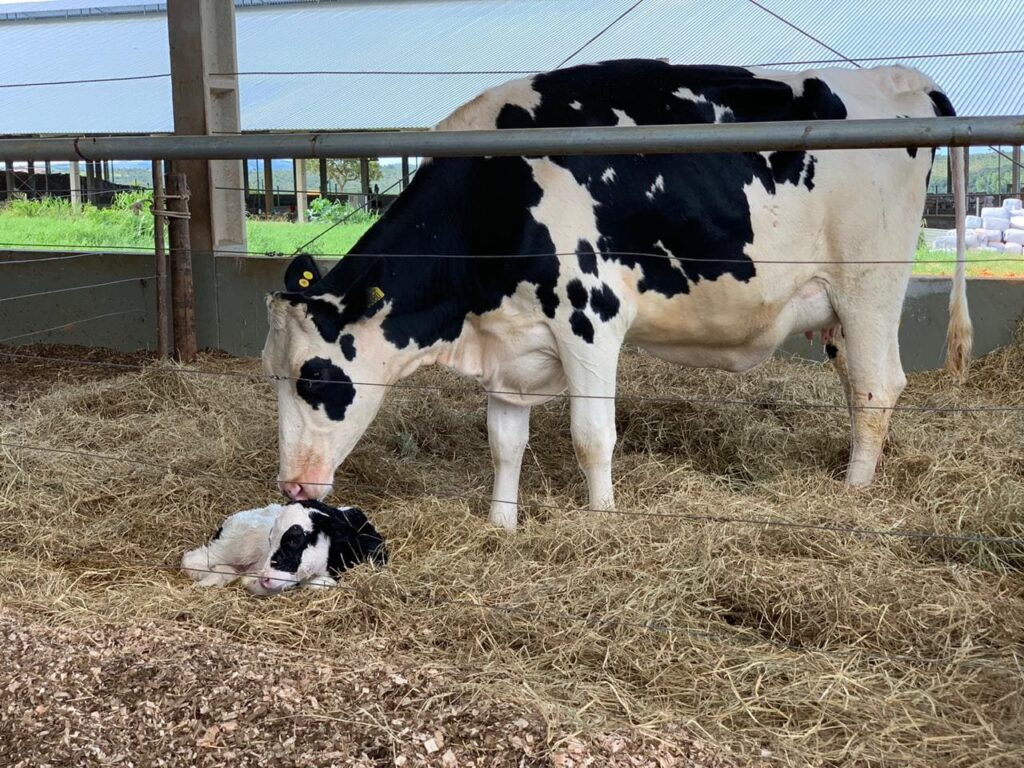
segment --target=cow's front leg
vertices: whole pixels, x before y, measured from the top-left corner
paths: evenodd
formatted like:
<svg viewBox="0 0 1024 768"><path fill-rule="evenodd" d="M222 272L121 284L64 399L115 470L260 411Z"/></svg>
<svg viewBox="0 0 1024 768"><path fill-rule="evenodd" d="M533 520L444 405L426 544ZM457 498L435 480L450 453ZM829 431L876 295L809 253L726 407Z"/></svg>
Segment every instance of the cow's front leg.
<svg viewBox="0 0 1024 768"><path fill-rule="evenodd" d="M579 350L571 350L568 355L563 354L563 365L566 374L571 401L570 410L572 438L577 459L588 484L590 510L614 510L611 461L616 441L615 406L616 376L618 349L607 350L602 354L590 347L582 355Z"/></svg>
<svg viewBox="0 0 1024 768"><path fill-rule="evenodd" d="M490 515L490 522L508 529L514 529L517 524L518 493L522 460L529 436L530 406L512 405L489 394L487 415L489 439L495 475Z"/></svg>

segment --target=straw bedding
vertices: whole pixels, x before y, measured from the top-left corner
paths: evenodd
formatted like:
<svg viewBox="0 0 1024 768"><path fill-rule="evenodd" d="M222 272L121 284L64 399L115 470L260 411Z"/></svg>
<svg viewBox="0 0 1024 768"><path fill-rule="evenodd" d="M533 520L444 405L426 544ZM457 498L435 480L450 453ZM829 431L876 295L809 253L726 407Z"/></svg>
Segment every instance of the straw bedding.
<svg viewBox="0 0 1024 768"><path fill-rule="evenodd" d="M440 385L444 391L397 390L339 474L333 499L365 508L388 539L393 561L386 570L359 569L345 576L343 588L256 600L239 589L200 591L173 569L183 550L205 540L226 514L274 500L276 418L270 386L244 377L184 375L159 365L98 381L35 388L5 409L2 440L125 457L122 462L0 448L0 588L7 637L32 637L62 660L126 634L156 646L165 663L188 671L206 652L209 685L231 690L258 648L261 669L285 670L320 702L316 716L297 713L282 725L267 713L265 688L238 689L231 716L249 730L250 751L229 745L235 729L202 743L225 704L199 708L153 744L172 765L182 738L197 756L179 764L222 759L225 748L242 764L300 764L299 751L276 749L297 728L315 743L325 716L345 739L332 764L530 765L1013 766L1024 764L1024 545L1010 541L974 542L863 535L739 522L736 518L865 529L1024 538L1024 413L901 412L895 415L879 483L869 491L848 491L841 481L847 451L848 417L843 409L792 409L790 402L843 402L830 368L780 359L744 376L679 369L631 352L620 368L620 392L708 401L755 400L757 405L622 400L618 406L617 515L580 511L587 493L573 455L564 400L535 409L523 477L526 524L510 535L485 522L491 474L481 392L444 371L421 371L410 383ZM1019 342L975 363L968 384L955 388L942 372L912 376L902 406L1024 405L1024 344ZM37 736L0 679L0 737L15 737L28 756ZM385 673L413 683L403 695L349 695L372 685L327 682L302 668L347 681ZM257 362L206 356L198 368L256 374ZM93 683L87 696L119 697L117 676ZM56 660L24 651L27 679ZM435 730L444 747L431 752L423 744ZM117 739L99 728L93 740Z"/></svg>

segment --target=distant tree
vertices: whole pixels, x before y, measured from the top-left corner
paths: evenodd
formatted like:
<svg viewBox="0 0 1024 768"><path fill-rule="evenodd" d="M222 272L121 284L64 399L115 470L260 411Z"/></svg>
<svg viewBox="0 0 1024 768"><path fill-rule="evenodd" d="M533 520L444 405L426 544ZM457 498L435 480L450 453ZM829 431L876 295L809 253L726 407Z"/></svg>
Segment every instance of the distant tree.
<svg viewBox="0 0 1024 768"><path fill-rule="evenodd" d="M361 176L359 159L348 159L328 159L327 164L327 178L334 181L338 184L338 189L344 191L346 184L354 183L358 190ZM383 178L383 176L378 159L372 157L369 161L369 178L370 184Z"/></svg>

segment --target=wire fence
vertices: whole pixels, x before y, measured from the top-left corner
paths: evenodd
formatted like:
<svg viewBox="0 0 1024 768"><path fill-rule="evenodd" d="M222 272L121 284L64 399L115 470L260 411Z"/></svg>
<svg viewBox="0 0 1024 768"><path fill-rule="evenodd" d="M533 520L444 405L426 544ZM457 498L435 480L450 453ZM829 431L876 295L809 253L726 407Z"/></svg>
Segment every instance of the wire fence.
<svg viewBox="0 0 1024 768"><path fill-rule="evenodd" d="M839 650L791 643L748 630L736 629L727 631L718 626L694 627L656 621L638 621L606 616L581 615L563 611L537 610L527 606L544 601L541 596L532 596L528 602L497 604L465 599L439 597L434 594L418 594L398 589L384 590L377 586L359 586L337 583L330 588L343 590L364 598L378 596L425 604L432 608L460 607L500 615L517 615L535 622L540 621L580 624L597 628L631 628L662 635L698 637L723 645L730 645L735 650L747 650L768 645L780 651L845 660L861 660L929 666L995 666L1017 673L1023 656L1016 654L965 656L949 655L940 657L911 654L885 654L855 648ZM131 559L123 565L134 568L176 571L182 570L182 565ZM304 581L278 576L266 576L268 581L295 586L304 586ZM225 571L190 567L186 569L195 573L225 576ZM243 570L234 572L235 578L259 578L260 573ZM977 653L977 649L962 648L964 654Z"/></svg>
<svg viewBox="0 0 1024 768"><path fill-rule="evenodd" d="M634 621L617 617L585 615L532 608L544 598L530 597L517 603L493 603L393 590L338 584L337 588L365 596L375 594L435 608L461 607L504 616L520 616L530 620L578 624L601 629L627 627L670 636L698 637L741 649L770 645L781 651L833 658L918 665L997 666L1019 674L1022 654L988 655L973 647L941 658L909 654L881 654L857 648L840 650L796 645L750 631L711 626L691 627L656 621ZM1024 539L971 532L953 533L896 529L876 529L801 522L777 518L647 511L640 509L600 510L543 503L496 499L477 493L430 490L438 498L513 505L563 512L604 513L633 518L668 518L685 524L741 526L920 543L1024 548ZM457 387L396 382L325 382L318 379L155 365L119 363L37 355L1 349L0 357L178 376L218 376L268 383L283 381L310 382L329 386L376 387L417 392L456 392ZM798 410L851 410L847 403L800 402L781 399L701 398L625 393L602 395L485 390L486 394L570 399L575 398L669 404ZM257 477L198 471L144 458L24 443L2 437L0 447L7 452L47 453L162 471L190 481L213 479L275 486L270 480ZM783 66L842 63L858 67L864 62L1010 55L1024 53L1024 49L970 51L852 59L756 0L747 1L835 55L834 59L768 62L745 66ZM548 68L529 70L373 70L245 71L214 73L214 76L260 77L277 76L433 76L533 75ZM383 254L319 253L319 258L459 259L578 258L576 251L547 254ZM953 405L857 406L855 410L876 410L950 414L1014 414L1024 412L1024 405ZM954 259L843 260L745 259L719 259L715 262L761 265L839 264L892 265L957 263ZM115 77L71 79L0 84L0 89L10 89L169 79L169 72ZM93 245L84 247L99 250L28 259L0 261L0 266L32 264L151 250L147 248L115 245ZM155 274L21 294L0 298L1 303L157 279ZM0 339L0 345L103 319L143 313L142 309L106 313ZM568 64L644 2L637 0L605 27L566 56L555 68ZM682 263L700 263L707 260L665 253L610 251L600 253L607 258L669 259ZM145 560L126 560L110 567L180 571L180 564ZM295 250L299 253L370 205L369 200ZM135 186L131 189L49 193L50 197L98 196L152 188ZM0 242L0 247L17 248L45 247L83 250L83 245ZM266 255L260 252L222 249L193 252L198 255ZM1024 262L1021 256L971 258L971 263L1001 263ZM217 187L226 191L269 192L258 188ZM385 194L405 181L401 179L376 194ZM258 577L254 572L238 572L238 577ZM992 146L996 152L1019 166L1014 159ZM277 189L277 194L298 192Z"/></svg>
<svg viewBox="0 0 1024 768"><path fill-rule="evenodd" d="M590 400L640 402L659 404L691 405L786 410L880 411L943 414L988 413L1024 413L1024 405L978 405L956 406L934 405L897 405L887 406L863 404L852 407L848 404L770 399L755 400L738 398L702 398L624 393L608 395L575 394L564 391L551 392L487 389L479 390L486 395L573 400ZM379 382L355 380L346 382L267 374L207 370L191 368L70 359L20 353L0 349L0 357L37 360L50 362L125 370L144 371L161 375L194 375L232 378L255 382L273 382L284 381L313 383L325 387L374 387L400 391L458 393L465 391L454 386L420 384L409 382ZM44 329L26 336L48 332L53 329Z"/></svg>

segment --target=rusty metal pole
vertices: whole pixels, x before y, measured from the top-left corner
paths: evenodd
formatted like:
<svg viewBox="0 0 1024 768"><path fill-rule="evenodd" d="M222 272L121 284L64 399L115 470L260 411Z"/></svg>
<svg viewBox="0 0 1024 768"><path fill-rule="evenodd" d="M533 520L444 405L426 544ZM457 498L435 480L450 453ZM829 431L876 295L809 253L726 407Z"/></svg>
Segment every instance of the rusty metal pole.
<svg viewBox="0 0 1024 768"><path fill-rule="evenodd" d="M1021 167L1021 147L1019 145L1012 147L1012 154L1011 189L1011 194L1018 197L1021 193L1020 175Z"/></svg>
<svg viewBox="0 0 1024 768"><path fill-rule="evenodd" d="M265 184L264 195L264 215L269 218L273 213L274 196L273 193L273 179L272 160L267 157L264 161L264 180Z"/></svg>
<svg viewBox="0 0 1024 768"><path fill-rule="evenodd" d="M164 191L162 162L156 159L152 164L152 172L153 194L152 211L154 219L154 242L155 256L158 356L162 359L167 359L169 355L167 296L167 263L164 234Z"/></svg>
<svg viewBox="0 0 1024 768"><path fill-rule="evenodd" d="M188 186L184 173L171 173L167 175L166 187L169 215L171 295L175 357L182 362L191 362L195 360L197 349L191 248L189 226Z"/></svg>

